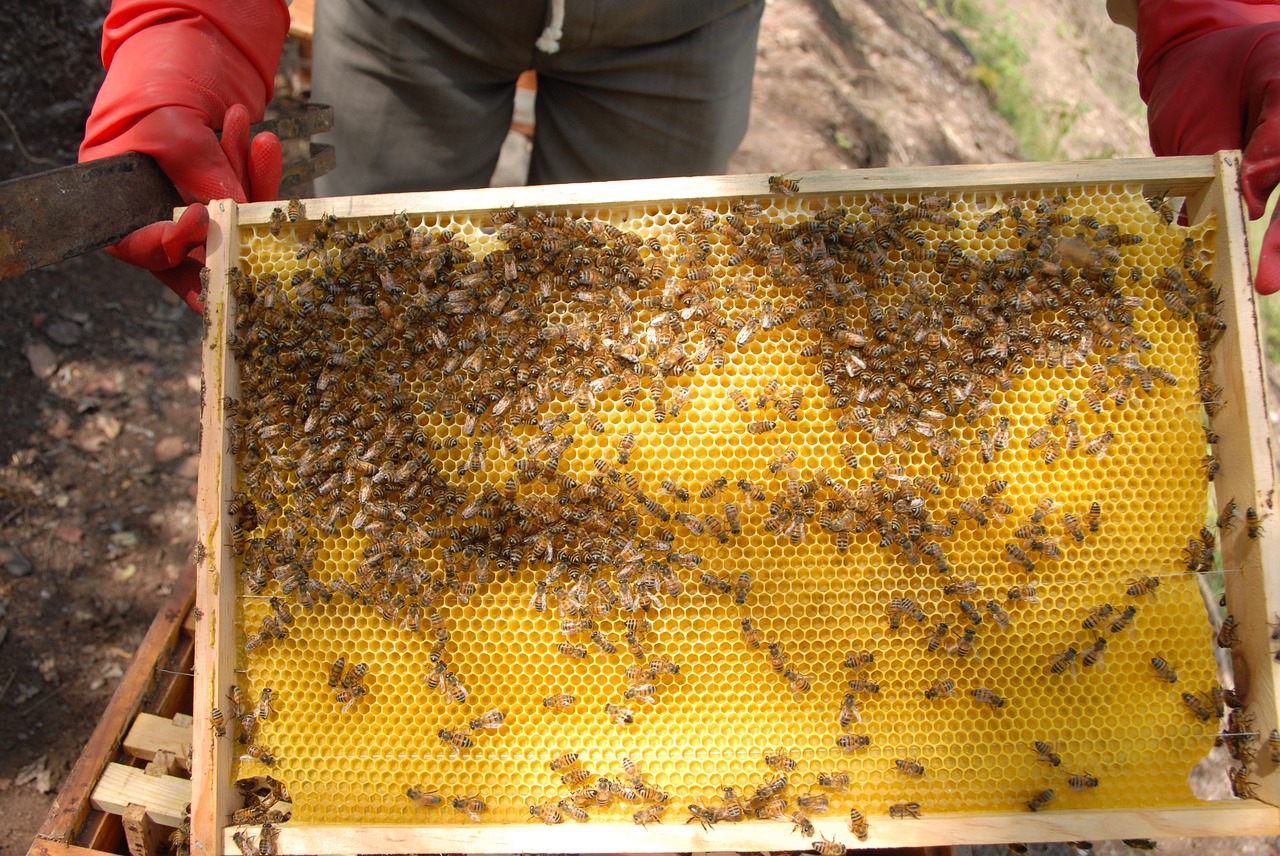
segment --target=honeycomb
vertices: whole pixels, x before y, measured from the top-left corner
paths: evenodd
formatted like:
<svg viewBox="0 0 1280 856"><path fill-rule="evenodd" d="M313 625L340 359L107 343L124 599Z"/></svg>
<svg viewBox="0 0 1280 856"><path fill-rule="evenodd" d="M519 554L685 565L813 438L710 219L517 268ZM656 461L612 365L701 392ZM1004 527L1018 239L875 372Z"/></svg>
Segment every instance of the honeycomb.
<svg viewBox="0 0 1280 856"><path fill-rule="evenodd" d="M624 794L640 781L670 798L664 822L691 820L686 803L724 820L726 785L749 797L777 775L765 756L787 756L786 815L802 795L826 794L832 815L856 808L872 820L913 801L922 813L1027 810L1077 809L1192 805L1186 774L1214 743L1212 638L1194 571L1212 570L1212 532L1207 531L1206 414L1219 404L1201 359L1217 330L1208 283L1213 223L1179 228L1161 204L1126 186L1065 188L1015 195L809 197L780 180L771 196L549 212L511 211L340 222L293 210L240 230L240 268L233 277L240 401L228 401L241 488L232 500L238 573L238 683L250 705L269 687L272 711L253 736L273 765L240 751L235 777L269 774L288 786L297 822L449 824L469 821L454 799L481 798L480 823L527 822L572 793L550 762L572 751L587 786L609 777L590 820L626 820L664 795ZM346 689L329 681L336 658L368 669ZM468 725L493 709L504 713L494 730ZM1153 656L1176 668L1175 684L1156 674ZM568 709L543 704L562 692L577 697Z"/></svg>

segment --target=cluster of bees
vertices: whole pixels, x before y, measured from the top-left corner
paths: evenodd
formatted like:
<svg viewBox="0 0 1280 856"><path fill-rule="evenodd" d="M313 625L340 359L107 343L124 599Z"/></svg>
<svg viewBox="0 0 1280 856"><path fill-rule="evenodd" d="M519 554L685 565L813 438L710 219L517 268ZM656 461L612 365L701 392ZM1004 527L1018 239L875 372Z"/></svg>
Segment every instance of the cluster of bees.
<svg viewBox="0 0 1280 856"><path fill-rule="evenodd" d="M1015 514L999 478L951 508L939 507L943 488L961 486L956 461L969 446L957 423L972 425L983 463L991 464L1013 441L1008 417L994 414L994 400L1032 367L1089 371L1081 403L1059 397L1024 443L1049 465L1077 452L1101 459L1120 441L1111 430L1089 435L1075 414L1077 403L1097 413L1179 379L1147 358L1153 346L1133 325L1141 300L1126 292L1144 276L1121 252L1142 237L1066 210L1063 197L1008 198L977 229L1013 231L1018 246L984 259L932 234L959 226L946 197L925 196L909 205L874 196L861 212L829 207L789 225L770 221L754 200L735 201L726 214L690 205L667 241L644 238L602 221L513 208L492 214L493 249L482 255L452 231L415 229L402 214L357 227L325 216L295 251L302 268L290 278L230 272L236 311L228 342L241 371L238 398L225 398L228 443L243 476L230 506L230 541L245 588L271 606L243 647L257 651L288 637L296 609L310 611L338 597L365 605L392 626L426 637L433 666L422 681L461 704L470 690L449 664L449 632L438 608L449 601L465 606L526 569L537 575L530 610L559 615L563 637L555 651L569 660L630 652L636 663L603 714L621 727L634 722L630 704L654 705L679 663L653 653L649 617L686 596L688 585L746 608L754 589L748 571L728 577L703 568L703 555L680 543L733 544L751 523L786 545L828 537L842 554L856 538L933 572L959 615L937 617L926 640L929 652L975 658L984 621L1004 629L1014 607L1037 604L1035 581L984 598L975 582L954 577L944 544L963 523L984 527ZM691 486L678 473L638 476L634 433L621 434L585 475L564 465L581 428L598 435L607 430L596 411L605 398L661 423L682 418L692 395L681 379L786 326L812 333L801 354L815 363L837 429L883 451L881 464L866 470L849 441L838 450L852 478L829 467L807 468L795 449L782 449L757 482L728 472ZM1212 285L1190 239L1180 266L1164 268L1155 280L1165 308L1195 325L1200 346L1199 399L1212 415L1222 396L1209 377L1209 352L1222 330ZM1027 575L1061 557L1060 537L1080 542L1102 525L1101 503L1069 509L1045 495L1003 550L1010 566ZM644 799L639 773L600 777L563 758L573 794L529 809L547 824L639 795L636 823L659 822L668 800ZM707 825L751 817L789 818L803 835L818 799L787 810L783 775L738 795L730 787L714 805L690 804L690 819ZM727 394L747 436L765 439L809 407L803 389L771 381L754 395L735 387ZM316 571L320 538L350 527L365 544L350 573L322 583ZM748 616L741 618L743 644L760 651L798 699L813 683ZM880 689L862 670L875 660L871 652L853 652L845 662L851 679L837 718L844 732L861 720L860 699ZM363 669L337 661L328 679L343 713L368 695ZM472 734L500 727L507 714L497 709L436 736L455 754L473 747ZM1107 641L1101 634L1050 659L1054 675L1099 662ZM1120 633L1137 613L1105 604L1090 611L1083 629ZM889 628L931 620L914 601L897 595L885 609ZM922 449L938 465L932 477L897 462ZM981 684L967 689L975 703L999 709L1007 700ZM486 804L475 796L451 798L452 807L477 821ZM725 280L712 274L717 251L729 269L753 269L756 276ZM922 690L929 701L953 696L956 682L943 677ZM407 797L426 808L446 804L437 792L411 787ZM436 437L428 426L439 420L461 425L466 439ZM541 702L549 710L572 710L577 696L559 692ZM849 753L869 745L866 736L843 732L837 745ZM1191 540L1189 570L1204 570L1205 541ZM1159 585L1155 577L1134 579L1126 593L1137 598ZM626 635L613 639L601 627L615 613L624 618ZM845 846L826 838L813 844L825 856L840 856ZM893 817L918 817L918 802L893 805ZM1096 787L1095 776L1069 774L1071 789ZM865 840L868 822L854 809L850 831ZM924 774L917 759L895 762L905 776ZM1025 803L1034 812L1054 798L1047 788ZM818 778L819 786L841 790L837 772ZM1172 666L1152 664L1157 676L1172 683ZM274 234L295 217L272 218Z"/></svg>
<svg viewBox="0 0 1280 856"><path fill-rule="evenodd" d="M225 714L217 705L211 709L211 723L216 737L227 737L227 719L229 715L234 730L238 731L237 741L245 747L244 752L250 757L269 767L275 765L275 757L266 747L255 741L259 723L268 721L273 715L272 702L274 694L270 687L262 688L257 706L249 706L237 682L230 686L227 695L229 707Z"/></svg>

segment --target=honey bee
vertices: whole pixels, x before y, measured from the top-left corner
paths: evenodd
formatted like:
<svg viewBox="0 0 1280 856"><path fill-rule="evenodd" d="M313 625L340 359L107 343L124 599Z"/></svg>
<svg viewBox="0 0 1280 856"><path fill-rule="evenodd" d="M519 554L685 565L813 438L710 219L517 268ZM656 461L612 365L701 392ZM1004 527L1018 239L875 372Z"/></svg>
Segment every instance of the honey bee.
<svg viewBox="0 0 1280 856"><path fill-rule="evenodd" d="M1074 646L1069 646L1065 651L1051 655L1049 659L1050 671L1054 674L1061 674L1069 668L1074 672L1076 668L1075 663L1078 652Z"/></svg>
<svg viewBox="0 0 1280 856"><path fill-rule="evenodd" d="M1000 628L1004 629L1008 626L1010 619L1009 613L995 600L989 600L986 605L987 609L993 620Z"/></svg>
<svg viewBox="0 0 1280 856"><path fill-rule="evenodd" d="M699 495L703 499L712 499L722 490L728 485L728 479L722 476L708 481L701 489Z"/></svg>
<svg viewBox="0 0 1280 856"><path fill-rule="evenodd" d="M725 524L733 535L741 535L742 531L740 512L737 505L730 502L725 502L724 511Z"/></svg>
<svg viewBox="0 0 1280 856"><path fill-rule="evenodd" d="M745 413L751 412L752 407L745 391L735 387L730 387L728 393L734 405L740 410Z"/></svg>
<svg viewBox="0 0 1280 856"><path fill-rule="evenodd" d="M743 617L740 622L742 637L745 644L752 649L759 649L761 642L758 631L755 627L753 621L748 617Z"/></svg>
<svg viewBox="0 0 1280 856"><path fill-rule="evenodd" d="M857 808L851 808L849 813L850 831L861 841L865 842L869 836L869 825L866 819Z"/></svg>
<svg viewBox="0 0 1280 856"><path fill-rule="evenodd" d="M1068 776L1068 785L1074 790L1083 790L1095 788L1099 786L1099 780L1088 772L1081 774L1073 774Z"/></svg>
<svg viewBox="0 0 1280 856"><path fill-rule="evenodd" d="M247 832L241 830L233 833L233 839L241 851L242 856L258 856L258 849L249 836ZM281 209L274 209L278 211Z"/></svg>
<svg viewBox="0 0 1280 856"><path fill-rule="evenodd" d="M1148 594L1154 595L1156 590L1159 586L1160 582L1158 578L1151 576L1142 576L1134 579L1127 587L1126 592L1129 596L1136 597Z"/></svg>
<svg viewBox="0 0 1280 856"><path fill-rule="evenodd" d="M1220 512L1216 522L1217 528L1221 531L1227 531L1234 525L1236 518L1236 514L1237 504L1233 498L1224 506Z"/></svg>
<svg viewBox="0 0 1280 856"><path fill-rule="evenodd" d="M456 731L448 729L440 729L437 734L439 740L443 744L451 749L454 756L457 756L462 749L471 748L474 744L471 738L465 733L460 730Z"/></svg>
<svg viewBox="0 0 1280 856"><path fill-rule="evenodd" d="M710 831L718 819L715 810L705 807L699 804L694 803L687 806L691 816L686 820L686 824L697 821L705 831Z"/></svg>
<svg viewBox="0 0 1280 856"><path fill-rule="evenodd" d="M1021 567L1028 573L1033 573L1035 569L1035 563L1030 558L1024 550L1017 545L1012 543L1007 543L1005 547L1006 554L1010 560Z"/></svg>
<svg viewBox="0 0 1280 856"><path fill-rule="evenodd" d="M1237 631L1238 629L1238 621L1233 615L1228 614L1223 620L1221 625L1216 635L1215 640L1218 647L1226 649L1234 648L1239 645L1240 641Z"/></svg>
<svg viewBox="0 0 1280 856"><path fill-rule="evenodd" d="M1084 649L1081 655L1081 661L1084 666L1090 667L1100 662L1102 659L1106 648L1107 642L1105 638L1099 636L1094 643Z"/></svg>
<svg viewBox="0 0 1280 856"><path fill-rule="evenodd" d="M740 605L745 604L750 592L752 584L751 576L749 571L743 570L737 577L733 585L733 598L735 602Z"/></svg>
<svg viewBox="0 0 1280 856"><path fill-rule="evenodd" d="M860 749L864 749L870 745L870 737L858 734L844 734L837 738L836 743L844 752L851 753Z"/></svg>
<svg viewBox="0 0 1280 856"><path fill-rule="evenodd" d="M604 707L605 712L612 720L617 725L626 725L631 724L634 720L634 714L627 708L619 705L608 703Z"/></svg>
<svg viewBox="0 0 1280 856"><path fill-rule="evenodd" d="M775 753L773 754L767 754L764 758L765 763L769 766L777 770L790 772L796 768L796 762L786 754L782 753Z"/></svg>
<svg viewBox="0 0 1280 856"><path fill-rule="evenodd" d="M769 642L767 645L770 665L774 672L781 674L786 670L787 662L787 656L780 646L778 642Z"/></svg>
<svg viewBox="0 0 1280 856"><path fill-rule="evenodd" d="M1028 436L1027 441L1027 447L1031 449L1036 449L1042 447L1052 439L1051 427L1047 425L1037 429Z"/></svg>
<svg viewBox="0 0 1280 856"><path fill-rule="evenodd" d="M343 690L337 694L335 698L338 703L342 704L341 713L346 714L351 707L361 698L368 694L368 689L364 684L359 684L349 689Z"/></svg>
<svg viewBox="0 0 1280 856"><path fill-rule="evenodd" d="M1054 750L1051 744L1043 741L1035 741L1033 745L1040 760L1054 767L1060 766L1061 762L1061 758Z"/></svg>
<svg viewBox="0 0 1280 856"><path fill-rule="evenodd" d="M369 668L367 664L362 663L351 666L352 667L341 680L341 686L345 689L349 689L359 684L367 673Z"/></svg>
<svg viewBox="0 0 1280 856"><path fill-rule="evenodd" d="M1044 789L1028 800L1026 804L1029 809L1034 812L1039 811L1044 808L1054 799L1055 795L1053 789Z"/></svg>
<svg viewBox="0 0 1280 856"><path fill-rule="evenodd" d="M556 757L549 764L551 770L558 772L568 769L576 764L579 759L579 754L575 752L569 752Z"/></svg>
<svg viewBox="0 0 1280 856"><path fill-rule="evenodd" d="M478 822L480 819L479 815L487 810L487 806L485 802L477 796L470 797L456 797L451 800L451 806L455 809L465 814L473 822Z"/></svg>
<svg viewBox="0 0 1280 856"><path fill-rule="evenodd" d="M1249 769L1243 765L1239 767L1230 767L1229 772L1229 778L1234 796L1240 799L1251 799L1256 798L1255 783L1248 779Z"/></svg>
<svg viewBox="0 0 1280 856"><path fill-rule="evenodd" d="M218 706L212 707L210 716L212 729L216 737L226 737L225 717L222 711Z"/></svg>
<svg viewBox="0 0 1280 856"><path fill-rule="evenodd" d="M472 731L483 729L492 730L497 730L506 718L506 713L498 709L493 709L478 717L471 719L469 725Z"/></svg>
<svg viewBox="0 0 1280 856"><path fill-rule="evenodd" d="M536 804L528 806L528 810L531 816L536 817L544 823L548 825L555 825L563 823L563 815L555 805L550 803L544 804Z"/></svg>
<svg viewBox="0 0 1280 856"><path fill-rule="evenodd" d="M667 806L659 804L655 804L646 806L633 814L633 819L635 823L642 826L646 826L651 823L661 823L661 815L666 811Z"/></svg>
<svg viewBox="0 0 1280 856"><path fill-rule="evenodd" d="M556 645L556 649L559 654L576 659L586 659L590 653L586 647L572 643L560 643Z"/></svg>
<svg viewBox="0 0 1280 856"><path fill-rule="evenodd" d="M789 179L782 175L772 175L768 177L768 185L770 193L780 193L786 196L791 196L799 193L800 187L800 181L797 179ZM823 856L833 856L833 854L823 854Z"/></svg>
<svg viewBox="0 0 1280 856"><path fill-rule="evenodd" d="M851 780L848 773L820 773L817 777L817 784L821 787L837 791L844 791L848 789Z"/></svg>
<svg viewBox="0 0 1280 856"><path fill-rule="evenodd" d="M924 691L924 698L932 700L951 697L955 691L955 684L953 680L947 679L943 679L936 682Z"/></svg>
<svg viewBox="0 0 1280 856"><path fill-rule="evenodd" d="M1033 582L1029 582L1010 588L1006 595L1007 599L1029 604L1036 604L1040 602L1037 592L1037 583Z"/></svg>
<svg viewBox="0 0 1280 856"><path fill-rule="evenodd" d="M960 610L969 621L974 625L979 625L983 622L981 614L973 603L973 602L967 599L961 599L957 605Z"/></svg>
<svg viewBox="0 0 1280 856"><path fill-rule="evenodd" d="M824 836L811 842L812 848L819 856L844 856L847 852L847 847L843 844L835 840L827 838ZM791 192L798 192L798 182L796 191Z"/></svg>
<svg viewBox="0 0 1280 856"><path fill-rule="evenodd" d="M758 435L769 433L775 430L777 423L773 420L758 420L748 424L747 429L749 434Z"/></svg>
<svg viewBox="0 0 1280 856"><path fill-rule="evenodd" d="M271 704L273 692L269 687L264 687L261 692L256 712L258 718L263 721L267 721L270 717L271 713Z"/></svg>
<svg viewBox="0 0 1280 856"><path fill-rule="evenodd" d="M1200 720L1206 722L1213 718L1214 712L1210 707L1202 698L1189 692L1182 692L1181 698L1185 706Z"/></svg>
<svg viewBox="0 0 1280 856"><path fill-rule="evenodd" d="M895 766L898 772L908 776L917 777L923 776L925 772L925 768L919 761L914 759L905 758L903 759L895 759Z"/></svg>
<svg viewBox="0 0 1280 856"><path fill-rule="evenodd" d="M982 704L998 709L1004 707L1006 703L1005 699L993 691L985 687L981 686L970 691L970 695L977 701Z"/></svg>
<svg viewBox="0 0 1280 856"><path fill-rule="evenodd" d="M949 634L949 625L945 622L939 622L927 639L927 647L930 652L937 651L945 642Z"/></svg>
<svg viewBox="0 0 1280 856"><path fill-rule="evenodd" d="M861 723L862 719L855 695L851 692L845 694L844 698L839 711L838 722L841 728L848 728L855 721Z"/></svg>
<svg viewBox="0 0 1280 856"><path fill-rule="evenodd" d="M889 806L889 816L894 819L903 819L909 817L920 819L920 804L915 801L903 803L893 804Z"/></svg>
<svg viewBox="0 0 1280 856"><path fill-rule="evenodd" d="M428 808L441 806L445 799L434 790L426 790L413 786L409 786L406 790L406 794L410 800L423 807Z"/></svg>
<svg viewBox="0 0 1280 856"><path fill-rule="evenodd" d="M1136 607L1131 605L1127 607L1115 618L1111 622L1107 630L1112 634L1116 634L1124 630L1132 620L1136 613Z"/></svg>
<svg viewBox="0 0 1280 856"><path fill-rule="evenodd" d="M1113 431L1109 430L1085 443L1085 452L1096 458L1101 459L1105 457L1111 443L1116 438Z"/></svg>
<svg viewBox="0 0 1280 856"><path fill-rule="evenodd" d="M259 744L249 744L245 750L246 754L251 758L269 767L275 766L276 761L275 756Z"/></svg>
<svg viewBox="0 0 1280 856"><path fill-rule="evenodd" d="M1083 628L1087 630L1093 629L1108 618L1115 611L1110 603L1105 603L1101 605L1090 609L1088 614L1082 623Z"/></svg>
<svg viewBox="0 0 1280 856"><path fill-rule="evenodd" d="M1039 500L1030 517L1031 522L1035 524L1039 524L1056 509L1056 504L1052 497L1048 496L1044 496Z"/></svg>
<svg viewBox="0 0 1280 856"><path fill-rule="evenodd" d="M581 768L572 768L561 774L561 782L571 787L575 787L595 778L595 774L588 770Z"/></svg>
<svg viewBox="0 0 1280 856"><path fill-rule="evenodd" d="M859 670L871 664L875 661L875 653L868 651L853 651L848 654L843 662L844 667L855 671Z"/></svg>
<svg viewBox="0 0 1280 856"><path fill-rule="evenodd" d="M230 703L228 711L229 716L236 721L246 714L246 706L243 692L237 684L231 684L228 689L227 696Z"/></svg>
<svg viewBox="0 0 1280 856"><path fill-rule="evenodd" d="M1247 507L1245 516L1247 536L1251 539L1257 539L1261 533L1260 520L1259 515L1254 507Z"/></svg>
<svg viewBox="0 0 1280 856"><path fill-rule="evenodd" d="M967 516L975 521L980 525L984 526L989 523L989 518L976 499L971 498L960 501L960 510Z"/></svg>

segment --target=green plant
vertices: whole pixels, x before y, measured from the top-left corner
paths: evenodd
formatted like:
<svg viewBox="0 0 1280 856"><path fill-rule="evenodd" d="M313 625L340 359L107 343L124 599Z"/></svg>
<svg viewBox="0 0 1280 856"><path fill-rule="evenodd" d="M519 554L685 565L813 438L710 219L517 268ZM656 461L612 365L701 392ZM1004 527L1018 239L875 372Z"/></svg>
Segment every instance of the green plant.
<svg viewBox="0 0 1280 856"><path fill-rule="evenodd" d="M1062 157L1060 140L1082 115L1081 105L1063 101L1046 101L1037 98L1026 76L1025 67L1029 58L1025 47L1017 36L1018 26L1010 14L1001 7L1001 14L988 14L970 0L921 0L922 5L931 5L935 12L952 25L951 32L965 47L975 62L969 73L989 94L996 112L1008 121L1025 156L1035 160L1052 160Z"/></svg>

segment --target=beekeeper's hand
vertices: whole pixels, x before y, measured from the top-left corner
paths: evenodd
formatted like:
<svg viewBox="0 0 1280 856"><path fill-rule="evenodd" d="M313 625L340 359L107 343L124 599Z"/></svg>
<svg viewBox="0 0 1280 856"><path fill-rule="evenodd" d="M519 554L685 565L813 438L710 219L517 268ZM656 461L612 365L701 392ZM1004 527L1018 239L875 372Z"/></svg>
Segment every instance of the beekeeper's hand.
<svg viewBox="0 0 1280 856"><path fill-rule="evenodd" d="M194 309L201 312L199 270L203 266L209 214L203 203L215 198L232 198L239 202L274 199L281 175L280 143L268 132L249 139L249 123L260 120L272 93L275 73L289 20L284 2L274 0L115 0L104 26L102 57L107 74L88 120L79 160L84 161L135 150L152 156L190 205L178 222L157 223L130 234L108 252L152 272Z"/></svg>

